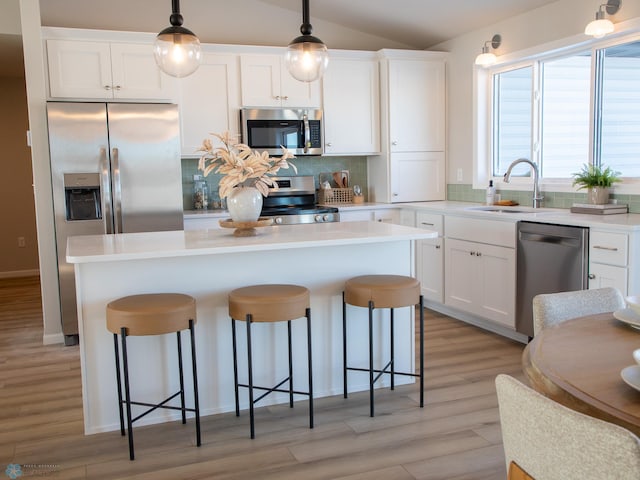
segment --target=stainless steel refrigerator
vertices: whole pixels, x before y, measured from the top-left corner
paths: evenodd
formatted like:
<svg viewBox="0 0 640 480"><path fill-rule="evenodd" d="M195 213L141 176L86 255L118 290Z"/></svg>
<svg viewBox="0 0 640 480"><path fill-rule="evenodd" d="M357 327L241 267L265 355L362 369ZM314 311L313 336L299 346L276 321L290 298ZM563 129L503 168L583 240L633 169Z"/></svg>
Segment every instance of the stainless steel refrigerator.
<svg viewBox="0 0 640 480"><path fill-rule="evenodd" d="M166 104L64 103L50 102L47 106L54 211L62 323L65 344L72 345L78 341L78 329L73 266L66 262L66 245L68 236L175 230L183 230L183 211L178 110L176 105Z"/></svg>

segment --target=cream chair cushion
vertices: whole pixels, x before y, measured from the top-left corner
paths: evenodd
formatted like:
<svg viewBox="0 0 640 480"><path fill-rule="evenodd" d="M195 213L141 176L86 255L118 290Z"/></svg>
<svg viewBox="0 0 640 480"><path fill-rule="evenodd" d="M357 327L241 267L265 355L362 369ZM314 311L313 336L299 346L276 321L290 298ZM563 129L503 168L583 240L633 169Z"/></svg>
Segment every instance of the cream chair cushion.
<svg viewBox="0 0 640 480"><path fill-rule="evenodd" d="M496 381L503 441L507 468L513 461L536 480L640 480L640 439L631 432L619 426L582 414L553 401L524 385L512 377L502 374L497 376Z"/></svg>
<svg viewBox="0 0 640 480"><path fill-rule="evenodd" d="M560 323L566 320L583 316L609 312L625 308L626 304L621 292L611 287L604 288L547 294L541 294L534 297L532 302L533 314L534 334L538 334L543 328Z"/></svg>

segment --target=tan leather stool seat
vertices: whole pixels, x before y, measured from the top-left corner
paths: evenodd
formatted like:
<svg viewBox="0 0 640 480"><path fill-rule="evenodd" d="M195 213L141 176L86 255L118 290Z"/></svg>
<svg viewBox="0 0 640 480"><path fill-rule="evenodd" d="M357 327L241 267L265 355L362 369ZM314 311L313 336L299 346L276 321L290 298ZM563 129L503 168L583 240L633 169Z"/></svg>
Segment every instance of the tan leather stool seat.
<svg viewBox="0 0 640 480"><path fill-rule="evenodd" d="M229 313L231 318L238 320L245 320L247 315L251 313L253 322L275 322L292 320L306 316L306 310L310 305L310 293L308 289L299 285L276 284L267 284L239 288L229 292Z"/></svg>
<svg viewBox="0 0 640 480"><path fill-rule="evenodd" d="M345 286L345 302L348 304L363 307L368 307L369 301L373 301L376 308L394 308L408 306L418 304L421 292L420 283L414 278L406 276L394 275L365 275L352 278L346 281Z"/></svg>
<svg viewBox="0 0 640 480"><path fill-rule="evenodd" d="M122 327L127 328L127 335L133 336L166 334L175 332L189 328L189 320L196 322L196 303L194 298L188 295L175 293L158 293L156 294L140 294L120 298L109 303L106 309L107 329L114 334L119 334Z"/></svg>

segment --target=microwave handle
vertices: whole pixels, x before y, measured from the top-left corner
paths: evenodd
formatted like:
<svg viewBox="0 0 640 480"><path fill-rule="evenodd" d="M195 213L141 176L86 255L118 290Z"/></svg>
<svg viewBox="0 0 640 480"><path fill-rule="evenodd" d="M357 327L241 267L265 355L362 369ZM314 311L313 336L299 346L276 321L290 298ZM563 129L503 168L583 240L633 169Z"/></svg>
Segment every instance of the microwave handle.
<svg viewBox="0 0 640 480"><path fill-rule="evenodd" d="M304 135L303 139L304 143L304 153L308 153L308 150L311 145L310 136L310 130L308 118L306 112L303 116L304 130Z"/></svg>

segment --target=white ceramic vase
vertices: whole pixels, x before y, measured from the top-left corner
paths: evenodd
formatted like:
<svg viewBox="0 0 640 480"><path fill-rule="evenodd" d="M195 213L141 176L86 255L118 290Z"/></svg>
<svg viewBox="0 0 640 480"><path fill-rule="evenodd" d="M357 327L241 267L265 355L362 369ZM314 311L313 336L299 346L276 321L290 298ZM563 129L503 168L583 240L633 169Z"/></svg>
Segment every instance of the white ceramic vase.
<svg viewBox="0 0 640 480"><path fill-rule="evenodd" d="M234 222L253 222L257 221L260 215L263 203L263 199L262 195L255 187L247 186L237 186L227 198L227 208L231 217Z"/></svg>
<svg viewBox="0 0 640 480"><path fill-rule="evenodd" d="M609 188L605 187L588 187L588 203L593 204L607 204L609 201Z"/></svg>

